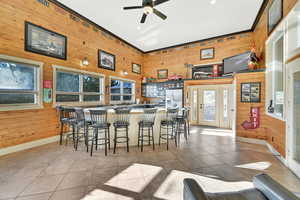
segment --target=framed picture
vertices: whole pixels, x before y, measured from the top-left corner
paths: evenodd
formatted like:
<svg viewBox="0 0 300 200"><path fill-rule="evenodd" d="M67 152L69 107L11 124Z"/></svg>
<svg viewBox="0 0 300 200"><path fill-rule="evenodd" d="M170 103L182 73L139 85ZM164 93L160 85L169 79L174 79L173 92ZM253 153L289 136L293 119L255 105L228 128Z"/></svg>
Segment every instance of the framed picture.
<svg viewBox="0 0 300 200"><path fill-rule="evenodd" d="M132 72L134 73L141 74L141 65L140 64L132 63Z"/></svg>
<svg viewBox="0 0 300 200"><path fill-rule="evenodd" d="M109 53L102 50L98 50L98 67L105 69L106 69L110 70L115 71L115 55Z"/></svg>
<svg viewBox="0 0 300 200"><path fill-rule="evenodd" d="M67 58L67 37L58 33L49 30L37 25L35 25L29 22L25 22L25 50L31 52L39 54L56 58L66 60Z"/></svg>
<svg viewBox="0 0 300 200"><path fill-rule="evenodd" d="M270 34L278 24L283 17L283 0L273 0L273 1L270 6L268 10L268 33Z"/></svg>
<svg viewBox="0 0 300 200"><path fill-rule="evenodd" d="M250 103L258 103L260 102L261 84L260 82L255 82L257 83L241 83L241 102Z"/></svg>
<svg viewBox="0 0 300 200"><path fill-rule="evenodd" d="M168 69L159 69L161 70L157 70L157 78L160 79L167 79L168 77Z"/></svg>
<svg viewBox="0 0 300 200"><path fill-rule="evenodd" d="M214 49L215 48L209 48L205 49L201 49L200 52L200 59L202 60L209 59L213 59L214 57L214 52L215 54Z"/></svg>

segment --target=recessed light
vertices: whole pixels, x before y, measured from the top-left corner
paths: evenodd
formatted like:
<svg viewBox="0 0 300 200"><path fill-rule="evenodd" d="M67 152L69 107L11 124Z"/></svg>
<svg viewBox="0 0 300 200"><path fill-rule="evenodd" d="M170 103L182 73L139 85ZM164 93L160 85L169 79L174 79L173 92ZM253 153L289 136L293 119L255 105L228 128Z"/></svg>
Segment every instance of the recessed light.
<svg viewBox="0 0 300 200"><path fill-rule="evenodd" d="M210 3L210 4L214 5L216 2L216 0L211 0Z"/></svg>

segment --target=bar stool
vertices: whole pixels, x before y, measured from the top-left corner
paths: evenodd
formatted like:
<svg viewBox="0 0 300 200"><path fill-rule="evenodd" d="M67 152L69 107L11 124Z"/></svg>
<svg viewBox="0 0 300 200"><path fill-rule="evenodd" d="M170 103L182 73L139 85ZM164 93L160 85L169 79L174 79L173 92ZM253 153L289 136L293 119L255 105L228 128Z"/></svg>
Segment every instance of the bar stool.
<svg viewBox="0 0 300 200"><path fill-rule="evenodd" d="M153 128L155 123L156 111L158 110L154 109L145 109L142 118L138 123L139 128L138 135L138 148L141 144L141 152L143 152L144 140L145 142L144 137L148 137L148 145L150 146L152 140L153 150L155 149L154 138L154 133ZM148 135L146 135L145 136L144 131L148 131Z"/></svg>
<svg viewBox="0 0 300 200"><path fill-rule="evenodd" d="M169 148L169 140L171 139L175 139L175 144L177 147L177 141L175 128L176 122L176 118L178 114L178 109L168 109L166 113L165 119L161 120L160 127L159 141L159 145L161 144L161 140L166 140L167 142L167 151ZM166 133L162 133L163 128L165 131L166 129ZM170 132L171 130L171 134Z"/></svg>
<svg viewBox="0 0 300 200"><path fill-rule="evenodd" d="M105 147L105 156L107 156L107 146L110 150L110 130L109 132L110 124L107 120L107 111L105 110L90 110L91 124L92 129L93 127L93 136L91 140L92 142L91 146L91 150L90 154L92 157L93 151L94 141L96 144L96 150L98 149L98 145L104 145ZM102 131L102 134L104 131L104 137L100 137L99 139L99 131ZM103 141L103 142L98 144L98 141ZM87 141L87 144L88 144L89 141ZM88 146L87 146L87 150L88 150Z"/></svg>
<svg viewBox="0 0 300 200"><path fill-rule="evenodd" d="M58 106L57 109L59 113L60 123L61 128L60 133L60 145L62 145L63 136L64 134L63 130L65 126L72 127L72 133L67 133L66 136L66 145L67 143L69 138L73 137L74 149L75 147L75 126L76 118L75 109L73 108L65 108L61 106Z"/></svg>
<svg viewBox="0 0 300 200"><path fill-rule="evenodd" d="M113 152L115 155L117 143L126 143L127 148L127 152L129 152L129 142L128 131L130 116L130 109L116 109L115 112L115 119L113 124L115 133L114 138L114 148ZM120 133L124 132L123 133L125 132L125 136L123 135L119 136Z"/></svg>
<svg viewBox="0 0 300 200"><path fill-rule="evenodd" d="M180 111L182 111L182 114L175 117L176 125L175 134L178 141L178 145L180 144L180 140L181 134L184 134L185 139L187 142L187 136L189 131L188 118L188 110L185 108L184 108Z"/></svg>

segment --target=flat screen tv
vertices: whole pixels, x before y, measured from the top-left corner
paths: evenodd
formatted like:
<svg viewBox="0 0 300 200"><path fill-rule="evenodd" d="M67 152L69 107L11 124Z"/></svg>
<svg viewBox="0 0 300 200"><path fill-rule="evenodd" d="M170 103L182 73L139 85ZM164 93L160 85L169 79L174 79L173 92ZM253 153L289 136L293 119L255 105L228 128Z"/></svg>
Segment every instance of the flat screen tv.
<svg viewBox="0 0 300 200"><path fill-rule="evenodd" d="M243 71L248 69L248 63L250 59L251 51L249 51L242 54L237 55L232 57L226 58L223 60L224 74L226 74Z"/></svg>

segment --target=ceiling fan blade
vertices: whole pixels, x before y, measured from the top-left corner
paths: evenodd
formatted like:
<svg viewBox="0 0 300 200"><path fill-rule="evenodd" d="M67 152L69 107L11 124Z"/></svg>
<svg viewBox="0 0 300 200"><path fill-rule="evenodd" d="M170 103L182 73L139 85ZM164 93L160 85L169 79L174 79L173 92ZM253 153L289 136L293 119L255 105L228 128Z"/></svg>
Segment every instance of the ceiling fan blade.
<svg viewBox="0 0 300 200"><path fill-rule="evenodd" d="M153 13L155 14L164 20L167 19L167 16L165 15L161 12L156 9L153 8Z"/></svg>
<svg viewBox="0 0 300 200"><path fill-rule="evenodd" d="M135 9L140 9L144 7L142 6L133 6L129 7L125 7L122 9L126 10Z"/></svg>
<svg viewBox="0 0 300 200"><path fill-rule="evenodd" d="M144 13L140 22L141 23L145 23L147 15L147 14Z"/></svg>
<svg viewBox="0 0 300 200"><path fill-rule="evenodd" d="M154 1L153 2L154 6L156 6L163 3L170 1L168 0L156 0Z"/></svg>

